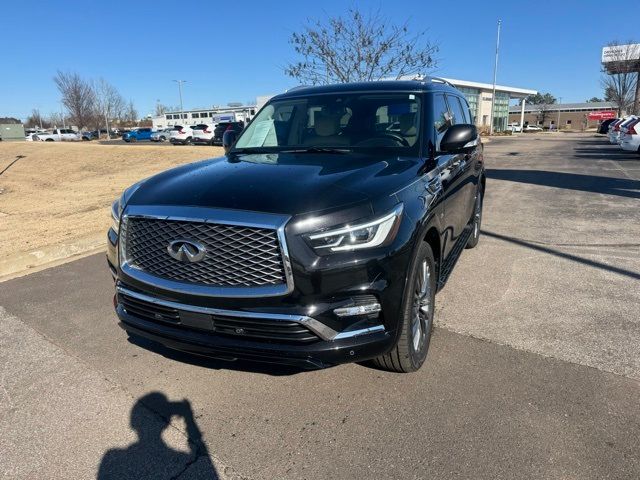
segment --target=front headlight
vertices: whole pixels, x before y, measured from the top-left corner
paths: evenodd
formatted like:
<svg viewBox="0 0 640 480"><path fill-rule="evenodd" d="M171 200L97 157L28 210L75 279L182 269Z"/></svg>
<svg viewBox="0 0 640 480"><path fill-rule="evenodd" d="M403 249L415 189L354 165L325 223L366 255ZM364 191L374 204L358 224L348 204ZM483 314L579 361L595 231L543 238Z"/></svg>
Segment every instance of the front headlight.
<svg viewBox="0 0 640 480"><path fill-rule="evenodd" d="M327 231L311 234L306 237L311 246L319 253L347 251L370 248L379 246L386 242L392 241L396 234L402 213L403 205L399 204L388 214L369 222Z"/></svg>
<svg viewBox="0 0 640 480"><path fill-rule="evenodd" d="M111 209L112 225L113 230L117 233L119 232L119 228L120 220L121 215L130 198L135 192L142 184L144 180L136 183L127 188L122 194L119 199L115 200L112 205Z"/></svg>
<svg viewBox="0 0 640 480"><path fill-rule="evenodd" d="M122 210L120 206L120 199L113 201L111 209L112 224L111 228L118 234L119 228L120 218Z"/></svg>

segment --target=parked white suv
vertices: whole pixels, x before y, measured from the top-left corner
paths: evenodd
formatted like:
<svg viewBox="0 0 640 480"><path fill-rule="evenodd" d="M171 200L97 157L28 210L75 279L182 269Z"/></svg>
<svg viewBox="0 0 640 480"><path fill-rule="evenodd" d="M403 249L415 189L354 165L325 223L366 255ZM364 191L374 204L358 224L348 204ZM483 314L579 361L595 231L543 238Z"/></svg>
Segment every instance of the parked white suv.
<svg viewBox="0 0 640 480"><path fill-rule="evenodd" d="M213 145L214 132L216 124L201 124L193 127L193 140L192 140L194 144L202 144Z"/></svg>
<svg viewBox="0 0 640 480"><path fill-rule="evenodd" d="M175 125L170 132L169 142L175 145L179 144L186 145L192 143L193 135L193 129L189 126Z"/></svg>
<svg viewBox="0 0 640 480"><path fill-rule="evenodd" d="M518 133L522 132L522 126L517 123L512 123L507 126L507 130L509 130L513 133Z"/></svg>

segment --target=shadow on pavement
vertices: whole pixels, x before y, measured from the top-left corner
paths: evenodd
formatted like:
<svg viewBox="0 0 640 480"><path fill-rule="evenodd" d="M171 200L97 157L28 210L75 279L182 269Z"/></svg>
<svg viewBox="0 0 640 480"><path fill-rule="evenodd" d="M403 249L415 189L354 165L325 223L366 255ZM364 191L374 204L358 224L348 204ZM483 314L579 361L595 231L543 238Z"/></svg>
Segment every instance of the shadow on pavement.
<svg viewBox="0 0 640 480"><path fill-rule="evenodd" d="M306 370L292 366L259 362L252 362L244 360L223 360L194 354L172 349L153 341L133 335L129 335L128 340L131 343L144 349L163 356L169 359L196 366L217 370L221 369L235 371L241 371L261 374L273 376L289 376L306 372Z"/></svg>
<svg viewBox="0 0 640 480"><path fill-rule="evenodd" d="M545 253L558 257L573 261L592 267L601 269L634 279L640 280L640 273L606 264L563 252L531 242L513 237L492 232L485 230L481 230L482 234L487 236Z"/></svg>
<svg viewBox="0 0 640 480"><path fill-rule="evenodd" d="M487 169L487 178L502 180L567 189L633 198L640 198L640 181L634 180L600 176L549 171L535 170L495 169Z"/></svg>
<svg viewBox="0 0 640 480"><path fill-rule="evenodd" d="M162 392L152 392L138 399L131 411L130 425L138 435L138 441L123 449L115 448L106 452L101 461L97 477L98 480L108 480L177 478L197 461L199 478L208 479L218 479L219 477L209 455L208 450L202 439L202 435L195 421L193 411L188 400L177 402L170 402ZM170 426L169 422L173 416L181 417L185 420L190 452L185 452L176 450L167 445L162 438L162 432ZM161 416L163 420L150 416L149 410Z"/></svg>

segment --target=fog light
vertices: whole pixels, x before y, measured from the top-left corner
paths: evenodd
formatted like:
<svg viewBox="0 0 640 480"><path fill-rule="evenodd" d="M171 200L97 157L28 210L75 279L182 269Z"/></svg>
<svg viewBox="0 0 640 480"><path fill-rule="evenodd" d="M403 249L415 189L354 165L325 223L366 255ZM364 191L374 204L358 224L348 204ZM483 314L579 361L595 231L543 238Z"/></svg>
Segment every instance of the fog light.
<svg viewBox="0 0 640 480"><path fill-rule="evenodd" d="M338 308L333 310L334 314L340 317L349 317L354 316L367 315L377 313L381 311L381 307L379 303L375 302L377 303L372 303L347 307Z"/></svg>

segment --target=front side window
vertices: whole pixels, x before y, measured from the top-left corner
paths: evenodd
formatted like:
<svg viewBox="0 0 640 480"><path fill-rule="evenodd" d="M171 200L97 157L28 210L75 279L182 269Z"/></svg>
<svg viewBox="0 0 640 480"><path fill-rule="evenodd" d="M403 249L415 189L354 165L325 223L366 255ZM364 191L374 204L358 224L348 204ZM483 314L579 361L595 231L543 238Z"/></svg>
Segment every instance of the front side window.
<svg viewBox="0 0 640 480"><path fill-rule="evenodd" d="M366 93L326 94L272 101L259 112L236 142L235 149L269 149L274 151L311 148L316 147L367 151L373 153L418 154L419 144L421 100L417 94L394 92L388 94Z"/></svg>
<svg viewBox="0 0 640 480"><path fill-rule="evenodd" d="M434 117L434 126L438 134L442 133L449 128L452 124L452 119L443 95L441 94L435 94L434 97L433 107Z"/></svg>
<svg viewBox="0 0 640 480"><path fill-rule="evenodd" d="M452 122L455 126L455 124L465 124L470 123L466 119L465 115L459 100L458 97L451 95L447 95L447 99L452 116Z"/></svg>

